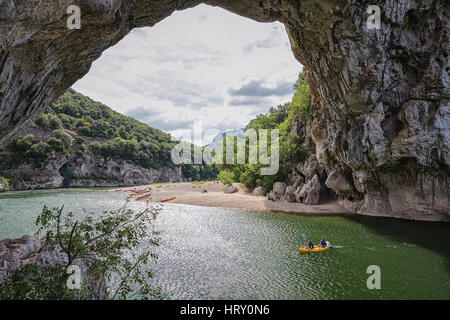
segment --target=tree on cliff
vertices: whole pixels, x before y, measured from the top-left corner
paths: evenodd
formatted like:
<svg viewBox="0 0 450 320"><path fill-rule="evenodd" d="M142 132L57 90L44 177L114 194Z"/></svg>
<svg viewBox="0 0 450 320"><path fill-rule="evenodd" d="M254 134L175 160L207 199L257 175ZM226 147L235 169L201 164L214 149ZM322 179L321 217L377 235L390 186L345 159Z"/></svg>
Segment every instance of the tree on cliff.
<svg viewBox="0 0 450 320"><path fill-rule="evenodd" d="M299 76L297 81L294 85L295 92L291 102L280 105L275 108L271 108L267 114L261 114L247 124L247 129L253 129L256 131L263 129L269 130L278 128L280 135L279 139L280 165L277 175L264 176L260 174L261 163L253 164L248 164L248 156L249 142L248 138L239 143L246 144L246 164L227 164L215 164L221 170L219 176L224 175L230 177L231 181L239 181L249 188L254 188L262 185L267 193L276 181L285 181L288 176L288 169L285 165L290 162L301 162L306 156L306 150L307 146L304 141L299 138L293 127L293 123L299 120L306 121L311 119L311 113L312 105L310 89L306 79L306 68ZM226 150L225 138L224 143L223 150ZM235 154L237 148L235 145Z"/></svg>

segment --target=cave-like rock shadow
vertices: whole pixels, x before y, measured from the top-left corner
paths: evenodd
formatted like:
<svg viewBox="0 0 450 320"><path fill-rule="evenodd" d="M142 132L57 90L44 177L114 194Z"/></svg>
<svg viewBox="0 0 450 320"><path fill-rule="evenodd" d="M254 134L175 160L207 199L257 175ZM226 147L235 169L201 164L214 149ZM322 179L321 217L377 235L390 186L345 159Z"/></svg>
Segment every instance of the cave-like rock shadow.
<svg viewBox="0 0 450 320"><path fill-rule="evenodd" d="M445 270L450 273L450 223L439 222L417 221L383 217L374 217L359 215L345 217L370 229L383 237L388 237L401 243L413 244L433 251L445 257Z"/></svg>

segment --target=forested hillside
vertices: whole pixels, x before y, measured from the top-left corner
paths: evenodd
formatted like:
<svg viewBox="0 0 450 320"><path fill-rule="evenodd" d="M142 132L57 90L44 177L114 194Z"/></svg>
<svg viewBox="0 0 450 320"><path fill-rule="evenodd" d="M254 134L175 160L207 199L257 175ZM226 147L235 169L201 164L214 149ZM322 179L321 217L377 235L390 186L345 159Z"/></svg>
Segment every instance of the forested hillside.
<svg viewBox="0 0 450 320"><path fill-rule="evenodd" d="M0 151L0 178L6 185L7 180L14 180L15 171L22 165L29 165L35 170L48 166L49 162L53 162L64 157L71 163L85 161L88 156L95 159L112 160L127 163L143 169L153 169L158 170L162 168L175 169L181 169L183 178L196 180L214 178L218 172L211 166L188 166L176 167L171 160L171 149L177 142L172 140L170 135L117 112L106 106L70 89L55 101L45 113L40 115L33 125L25 130L22 135L15 138L5 149ZM102 174L90 174L81 178L102 179ZM72 171L71 178L79 178L76 173ZM122 179L117 175L118 180Z"/></svg>
<svg viewBox="0 0 450 320"><path fill-rule="evenodd" d="M254 129L258 132L259 129L279 129L279 148L280 166L277 174L273 175L261 175L260 170L262 166L260 162L256 164L249 164L247 160L245 164L225 164L217 165L221 171L219 177L223 180L242 182L247 187L251 189L259 186L264 187L266 193L271 190L275 182L280 181L287 181L293 166L300 162L303 162L307 156L307 150L314 147L313 143L307 135L301 132L300 127L309 120L312 106L311 99L310 90L305 78L305 73L301 73L298 79L294 86L296 91L291 102L280 105L270 108L267 114L260 114L255 119L251 120L245 129ZM247 138L244 143L248 144L249 142ZM226 142L224 140L223 145L225 149ZM246 156L248 159L248 151Z"/></svg>

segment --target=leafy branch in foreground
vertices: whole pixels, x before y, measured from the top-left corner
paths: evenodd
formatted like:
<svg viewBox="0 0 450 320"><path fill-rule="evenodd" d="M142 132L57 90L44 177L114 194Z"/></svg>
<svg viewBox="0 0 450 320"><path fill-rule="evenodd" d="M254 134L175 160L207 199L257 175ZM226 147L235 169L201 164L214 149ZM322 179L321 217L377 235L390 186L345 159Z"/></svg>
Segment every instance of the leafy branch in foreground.
<svg viewBox="0 0 450 320"><path fill-rule="evenodd" d="M154 288L150 282L153 276L148 266L150 261L156 261L157 255L150 250L159 245L159 232L155 231L153 223L162 207L148 204L142 211L135 211L127 208L128 202L120 208L100 214L84 212L76 216L80 218L75 220L75 215L71 212L64 214L64 207L58 208L49 208L45 206L35 222L38 227L37 235L45 234L46 244L58 244L66 257L65 264L59 268L54 268L46 274L53 276L52 286L47 287L40 293L42 279L34 275L26 274L27 269L18 271L9 277L19 283L18 278L27 279L27 289L33 291L33 299L74 299L85 299L94 297L93 279L102 279L112 289L109 298L114 299L126 299L136 296L142 299L160 298L159 288ZM91 261L81 284L81 288L76 295L68 291L66 283L68 278L66 271L69 266L82 264L83 259ZM9 298L25 298L29 296L18 291L22 290L10 282L7 289ZM29 268L30 272L37 273L35 268Z"/></svg>
<svg viewBox="0 0 450 320"><path fill-rule="evenodd" d="M92 297L92 293L84 288L82 291L78 290L69 290L65 285L66 275L64 265L59 264L54 266L45 267L35 264L29 264L12 272L6 280L0 284L0 300L67 300L82 299Z"/></svg>

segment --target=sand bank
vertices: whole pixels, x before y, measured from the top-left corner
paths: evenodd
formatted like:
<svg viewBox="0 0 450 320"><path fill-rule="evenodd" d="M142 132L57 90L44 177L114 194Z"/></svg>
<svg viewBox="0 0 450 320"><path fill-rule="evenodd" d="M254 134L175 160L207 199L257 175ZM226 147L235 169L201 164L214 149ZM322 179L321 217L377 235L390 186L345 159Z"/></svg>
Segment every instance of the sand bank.
<svg viewBox="0 0 450 320"><path fill-rule="evenodd" d="M220 183L207 182L202 184L188 183L155 184L150 186L152 189L152 195L150 201L157 202L164 199L175 196L177 198L169 202L190 205L214 207L235 208L256 211L264 211L287 212L309 214L352 214L347 211L335 201L331 201L321 204L312 206L299 203L288 203L274 202L269 200L264 196L253 196L242 184L233 184L238 187L238 192L230 194L224 194L224 185ZM137 189L143 188L148 186L142 186ZM204 190L208 192L201 192Z"/></svg>

